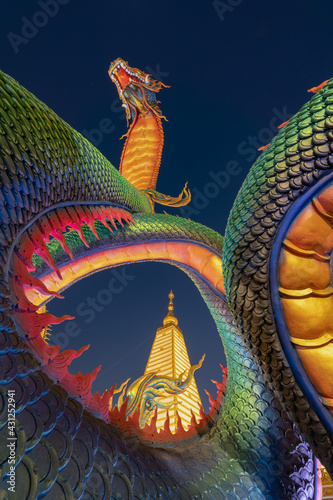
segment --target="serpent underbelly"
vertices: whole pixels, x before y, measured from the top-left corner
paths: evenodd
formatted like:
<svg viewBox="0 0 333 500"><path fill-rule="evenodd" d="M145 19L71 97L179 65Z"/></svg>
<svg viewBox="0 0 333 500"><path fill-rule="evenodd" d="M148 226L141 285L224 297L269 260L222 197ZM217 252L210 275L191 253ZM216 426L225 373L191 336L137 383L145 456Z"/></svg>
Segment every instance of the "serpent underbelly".
<svg viewBox="0 0 333 500"><path fill-rule="evenodd" d="M139 190L150 189L155 189L161 158L164 139L163 136L163 131L160 119L152 113L143 117L139 116L132 128L123 150L120 171L129 182L136 186Z"/></svg>
<svg viewBox="0 0 333 500"><path fill-rule="evenodd" d="M283 312L283 318L290 333L290 341L296 348L302 364L325 404L333 412L333 367L332 363L333 349L333 295L331 269L331 256L333 248L333 230L332 226L333 214L332 200L333 196L332 181L329 177L325 183L324 187L318 186L316 191L307 202L298 207L300 213L291 225L284 230L283 246L279 260L279 275L280 279L279 296L280 307Z"/></svg>
<svg viewBox="0 0 333 500"><path fill-rule="evenodd" d="M1 200L1 317L0 368L1 384L0 445L3 477L2 490L4 495L10 471L10 451L6 446L8 417L6 396L11 389L17 394L16 437L17 498L127 498L282 499L314 498L316 468L313 453L284 411L288 406L285 393L281 405L273 394L271 371L289 374L287 367L277 363L283 356L269 358L274 363L267 368L263 359L260 371L251 347L259 334L263 354L268 331L261 332L270 304L265 266L274 235L268 224L266 214L261 219L268 232L261 231L251 213L251 203L257 202L263 183L270 183L269 169L274 168L269 148L261 158L267 163L266 175L250 175L231 216L226 242L215 232L199 224L176 217L151 214L148 199L121 176L94 148L30 94L8 77L2 76L1 81L1 156L2 177ZM190 442L170 442L167 448L157 440L147 443L126 435L126 429L107 419L107 403L92 398L89 383L81 378L56 380L67 360L66 355L47 358L41 342L40 332L50 318L38 314L41 305L70 284L102 268L144 260L172 263L187 273L199 290L213 317L225 348L228 364L228 381L223 407L212 428ZM229 302L235 310L236 326L224 297L224 285ZM327 451L328 435L323 432L319 450ZM234 219L243 211L242 222L230 227ZM257 282L251 284L251 277L258 267ZM225 263L224 276L220 267L222 255ZM52 371L52 361L57 358L57 370ZM256 296L255 317L250 313ZM247 259L245 266L239 255ZM250 328L243 327L252 320ZM252 230L255 238L248 238Z"/></svg>

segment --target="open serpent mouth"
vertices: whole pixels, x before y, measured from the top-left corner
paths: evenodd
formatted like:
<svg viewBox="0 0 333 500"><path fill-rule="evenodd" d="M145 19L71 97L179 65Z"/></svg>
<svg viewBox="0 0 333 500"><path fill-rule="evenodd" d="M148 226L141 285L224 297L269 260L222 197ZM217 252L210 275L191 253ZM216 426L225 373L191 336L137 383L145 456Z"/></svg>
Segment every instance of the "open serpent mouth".
<svg viewBox="0 0 333 500"><path fill-rule="evenodd" d="M139 70L135 68L134 72L128 67L128 63L124 63L121 59L117 59L116 61L112 62L109 71L109 75L112 81L116 84L120 96L124 101L123 91L125 87L131 83L137 83L147 85L149 85L149 75L145 74Z"/></svg>
<svg viewBox="0 0 333 500"><path fill-rule="evenodd" d="M92 394L91 388L101 366L95 368L93 372L84 375L80 372L75 374L69 372L70 363L90 347L85 345L77 351L70 349L60 352L60 346L48 344L48 326L74 318L68 314L57 318L42 307L54 297L62 298L61 292L81 279L103 269L132 262L141 262L147 260L166 260L179 262L179 252L184 256L184 248L189 253L184 258L188 266L194 268L193 261L197 264L199 256L204 264L201 273L208 280L219 263L207 250L194 244L174 241L168 243L155 241L144 243L137 243L133 237L136 232L135 217L125 208L109 205L88 204L84 205L75 205L59 207L44 214L24 231L16 241L9 262L8 275L14 319L18 332L40 364L43 371L57 384L64 388L70 396L77 398L84 407L107 422L115 424L128 434L138 436L143 442L149 433L149 444L154 434L159 443L177 440L168 427L158 433L154 417L148 426L141 429L138 423L139 413L126 418L126 400L120 408L111 405L116 384L102 394ZM216 383L218 390L217 400L210 396L211 410L207 416L201 408L201 420L197 423L193 415L192 424L187 431L178 425L177 432L179 438L191 439L203 434L210 428L218 416L225 387L225 370L222 384ZM221 277L218 273L215 282L216 290L220 285Z"/></svg>

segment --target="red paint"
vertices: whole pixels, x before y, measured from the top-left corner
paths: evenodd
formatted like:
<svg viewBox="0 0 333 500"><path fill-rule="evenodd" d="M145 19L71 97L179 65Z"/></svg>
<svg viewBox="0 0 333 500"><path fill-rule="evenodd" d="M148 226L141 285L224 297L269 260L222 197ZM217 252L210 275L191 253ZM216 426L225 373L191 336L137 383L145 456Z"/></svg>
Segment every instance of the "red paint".
<svg viewBox="0 0 333 500"><path fill-rule="evenodd" d="M323 82L319 85L310 89L308 89L308 92L316 93L322 89L329 81L330 80L327 80Z"/></svg>

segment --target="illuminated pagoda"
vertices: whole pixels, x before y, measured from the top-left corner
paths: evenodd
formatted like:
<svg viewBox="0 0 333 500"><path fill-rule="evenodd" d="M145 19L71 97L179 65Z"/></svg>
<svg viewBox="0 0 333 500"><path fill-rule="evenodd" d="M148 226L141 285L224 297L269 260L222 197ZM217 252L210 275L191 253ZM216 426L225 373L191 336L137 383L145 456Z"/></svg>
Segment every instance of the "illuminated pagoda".
<svg viewBox="0 0 333 500"><path fill-rule="evenodd" d="M157 330L145 371L145 374L158 371L158 376L165 376L174 379L178 378L181 374L190 370L191 366L186 346L182 332L178 325L178 321L173 312L174 307L173 302L174 295L172 290L169 295L169 300L168 313L163 321L163 326ZM164 398L164 404L173 404L168 410L162 408L157 408L157 429L163 428L168 412L170 421L170 430L175 433L177 419L176 410L181 418L183 427L186 429L190 424L192 416L191 409L198 423L200 419L200 408L202 404L194 377L185 392Z"/></svg>
<svg viewBox="0 0 333 500"><path fill-rule="evenodd" d="M321 465L320 469L321 469L322 492L322 500L332 500L333 498L333 482L324 466Z"/></svg>

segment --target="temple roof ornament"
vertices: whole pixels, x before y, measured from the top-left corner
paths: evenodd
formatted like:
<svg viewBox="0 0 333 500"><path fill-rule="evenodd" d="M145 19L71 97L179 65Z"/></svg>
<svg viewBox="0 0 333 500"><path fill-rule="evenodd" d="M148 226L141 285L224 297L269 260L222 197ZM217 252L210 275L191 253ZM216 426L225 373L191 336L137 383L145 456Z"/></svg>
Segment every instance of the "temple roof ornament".
<svg viewBox="0 0 333 500"><path fill-rule="evenodd" d="M171 290L168 296L169 300L168 313L166 317L165 317L163 321L163 325L166 326L169 324L173 324L177 326L178 326L178 319L174 316L173 312L174 308L173 301L174 295L172 290Z"/></svg>
<svg viewBox="0 0 333 500"><path fill-rule="evenodd" d="M194 372L201 366L205 356L204 354L198 364L191 366L185 342L177 320L173 313L174 307L173 303L174 295L171 289L169 296L168 312L163 321L163 326L157 330L145 371L144 375L137 379L126 389L127 383L122 385L123 390L118 400L118 409L122 406L125 394L127 399L126 418L132 417L139 410L139 423L140 429L150 424L152 419L156 414L156 429L163 429L167 420L171 432L176 432L179 419L182 427L186 429L193 425L193 417L198 424L204 414L200 397L194 377Z"/></svg>

